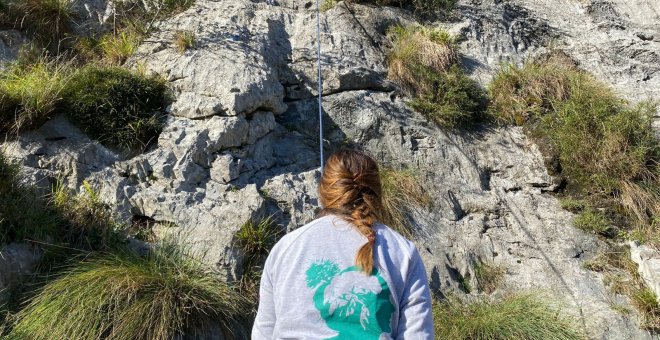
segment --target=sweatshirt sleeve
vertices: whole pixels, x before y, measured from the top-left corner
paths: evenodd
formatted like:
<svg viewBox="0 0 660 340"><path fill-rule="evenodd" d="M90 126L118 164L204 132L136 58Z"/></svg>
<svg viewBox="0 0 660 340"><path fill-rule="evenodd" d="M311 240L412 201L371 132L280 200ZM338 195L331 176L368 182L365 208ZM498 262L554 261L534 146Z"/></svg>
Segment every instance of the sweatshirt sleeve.
<svg viewBox="0 0 660 340"><path fill-rule="evenodd" d="M261 279L260 283L259 302L258 309L255 321L253 325L251 338L254 340L259 339L273 339L273 334L275 322L275 311L273 291L273 287L270 275L270 267L267 260Z"/></svg>
<svg viewBox="0 0 660 340"><path fill-rule="evenodd" d="M432 304L426 271L421 258L416 248L413 248L411 259L410 269L406 277L405 286L400 305L400 311L398 325L398 332L397 339L434 339L434 331L432 309Z"/></svg>

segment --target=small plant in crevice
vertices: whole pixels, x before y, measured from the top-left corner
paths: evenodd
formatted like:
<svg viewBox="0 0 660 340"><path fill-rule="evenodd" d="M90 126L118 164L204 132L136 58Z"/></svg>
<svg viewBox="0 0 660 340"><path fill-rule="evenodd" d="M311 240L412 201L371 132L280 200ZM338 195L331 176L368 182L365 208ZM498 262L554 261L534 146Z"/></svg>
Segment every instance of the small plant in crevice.
<svg viewBox="0 0 660 340"><path fill-rule="evenodd" d="M37 127L53 116L61 101L62 93L70 78L70 65L63 63L42 59L32 65L24 66L18 65L11 67L0 75L0 131L10 132L14 133Z"/></svg>
<svg viewBox="0 0 660 340"><path fill-rule="evenodd" d="M431 202L431 198L421 185L420 180L417 174L411 170L380 169L380 177L382 193L382 211L381 215L382 222L389 226L407 238L413 238L416 236L412 224L411 215L415 206L425 207L429 206Z"/></svg>
<svg viewBox="0 0 660 340"><path fill-rule="evenodd" d="M437 338L451 340L467 339L474 340L540 339L576 340L588 338L579 329L577 324L569 317L561 314L558 309L549 299L537 294L525 293L505 296L498 299L488 298L480 298L463 301L451 296L441 301L434 301L433 308L435 323L435 334Z"/></svg>
<svg viewBox="0 0 660 340"><path fill-rule="evenodd" d="M607 236L612 232L612 228L610 223L604 212L600 210L589 207L586 207L576 216L572 224L577 228L590 233L602 235Z"/></svg>
<svg viewBox="0 0 660 340"><path fill-rule="evenodd" d="M388 33L393 41L393 47L387 59L388 65L388 77L399 85L405 93L413 98L409 103L412 108L418 111L439 125L448 128L470 125L484 118L483 113L487 103L487 98L478 83L467 76L459 63L456 39L443 29L433 29L421 26L393 26Z"/></svg>
<svg viewBox="0 0 660 340"><path fill-rule="evenodd" d="M478 262L474 267L475 278L477 283L478 290L484 292L488 294L492 293L500 287L504 280L504 277L506 273L506 269L504 267L492 263Z"/></svg>
<svg viewBox="0 0 660 340"><path fill-rule="evenodd" d="M155 76L148 77L136 74L124 69L115 67L99 67L89 66L76 73L65 89L63 103L64 111L69 119L91 137L97 139L104 144L126 150L143 149L156 139L162 128L159 116L164 109L169 99L165 81Z"/></svg>
<svg viewBox="0 0 660 340"><path fill-rule="evenodd" d="M252 301L258 301L259 293L259 285L264 263L268 254L277 241L283 235L272 216L258 220L251 219L244 223L235 235L236 245L243 253L243 273L239 281L239 289L243 296L247 297ZM256 305L254 305L252 311L252 317L256 314Z"/></svg>
<svg viewBox="0 0 660 340"><path fill-rule="evenodd" d="M630 257L630 249L626 246L613 246L611 250L599 254L585 262L583 266L588 269L604 274L604 282L609 289L610 293L614 295L621 294L627 297L632 305L640 315L641 327L654 332L660 331L660 305L654 292L648 287L639 273L637 265ZM615 308L625 308L620 306Z"/></svg>
<svg viewBox="0 0 660 340"><path fill-rule="evenodd" d="M174 35L174 44L178 52L183 54L186 51L190 49L195 47L196 41L195 34L190 31L177 31Z"/></svg>
<svg viewBox="0 0 660 340"><path fill-rule="evenodd" d="M106 34L100 38L96 46L103 60L107 60L110 64L121 65L132 55L136 52L141 39L137 34L129 32L120 32L116 34Z"/></svg>
<svg viewBox="0 0 660 340"><path fill-rule="evenodd" d="M248 301L237 293L234 289L218 279L203 265L177 246L164 243L155 247L144 257L127 250L94 256L74 265L53 281L45 285L16 316L16 320L8 336L14 338L94 339L102 338L117 339L171 339L185 334L195 337L208 336L208 326L219 326L224 337L232 337L232 332L239 324L239 320L248 310Z"/></svg>

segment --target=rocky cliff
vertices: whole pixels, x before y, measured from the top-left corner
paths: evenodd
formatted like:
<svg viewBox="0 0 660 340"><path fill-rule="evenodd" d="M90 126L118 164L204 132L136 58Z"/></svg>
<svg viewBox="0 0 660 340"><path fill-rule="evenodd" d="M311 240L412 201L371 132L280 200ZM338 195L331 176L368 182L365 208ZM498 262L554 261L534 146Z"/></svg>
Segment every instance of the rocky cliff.
<svg viewBox="0 0 660 340"><path fill-rule="evenodd" d="M68 187L78 190L84 180L91 184L124 221L146 217L156 222L156 234L176 233L203 255L206 262L223 270L228 280L237 280L242 274L242 254L233 246L235 234L245 221L273 214L283 229L291 230L313 219L318 208L316 187L319 177L318 126L316 90L316 22L313 2L304 0L267 2L198 0L190 9L157 24L157 32L144 41L126 66L164 75L175 95L156 145L137 157L111 150L86 136L61 116L39 128L3 142L0 148L20 162L27 182L46 187L62 175ZM325 153L344 145L358 145L373 154L384 167L416 169L433 203L415 210L416 243L425 261L432 287L438 294L466 291L465 284L475 285L475 265L491 262L505 269L504 284L497 291L542 290L564 305L591 337L601 339L645 339L653 337L638 327L635 314L624 315L613 310L612 304L630 304L623 295L611 295L603 282L603 274L584 269L584 263L608 247L601 239L572 227L573 214L562 209L554 194L558 183L547 171L539 148L517 127L485 127L471 132L443 130L409 108L395 85L387 80L386 57L391 44L385 33L390 25L416 22L411 12L393 7L340 3L321 14L321 46ZM519 64L551 49L560 49L629 100L660 99L660 3L652 0L622 1L466 0L446 19L437 23L460 37L461 59L471 76L485 86L503 62ZM89 26L102 26L111 9L104 2L83 3ZM182 30L195 33L195 46L180 54L172 44L172 35ZM0 41L0 61L16 56L15 32L4 32Z"/></svg>

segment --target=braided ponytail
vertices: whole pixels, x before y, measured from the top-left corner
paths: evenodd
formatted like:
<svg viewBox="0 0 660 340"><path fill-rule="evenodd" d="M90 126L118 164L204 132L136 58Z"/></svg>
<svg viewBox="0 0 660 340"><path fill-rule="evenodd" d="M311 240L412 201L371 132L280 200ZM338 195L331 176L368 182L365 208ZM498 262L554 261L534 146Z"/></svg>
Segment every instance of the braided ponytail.
<svg viewBox="0 0 660 340"><path fill-rule="evenodd" d="M363 152L354 150L341 150L333 155L327 160L319 189L320 198L323 209L320 214L336 214L351 223L368 241L357 251L355 265L360 267L365 274L371 275L374 265L373 252L376 236L372 226L378 219L381 208L381 185L376 162Z"/></svg>

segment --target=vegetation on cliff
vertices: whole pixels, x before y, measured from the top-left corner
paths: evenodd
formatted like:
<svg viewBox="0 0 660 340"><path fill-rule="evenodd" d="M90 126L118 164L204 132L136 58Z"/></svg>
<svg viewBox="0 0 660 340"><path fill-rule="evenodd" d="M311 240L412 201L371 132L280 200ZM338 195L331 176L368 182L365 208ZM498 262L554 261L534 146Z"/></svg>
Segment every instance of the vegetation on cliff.
<svg viewBox="0 0 660 340"><path fill-rule="evenodd" d="M522 294L505 296L500 299L477 299L470 301L464 301L450 297L434 304L435 330L436 338L452 340L483 339L497 340L514 339L556 339L569 340L586 339L585 335L578 329L576 324L569 318L559 313L559 309L555 307L539 294Z"/></svg>
<svg viewBox="0 0 660 340"><path fill-rule="evenodd" d="M153 248L146 257L127 250L110 254L102 254L79 263L62 273L60 277L44 286L23 310L13 317L17 320L7 337L15 339L163 339L171 339L183 334L194 337L203 337L213 328L230 338L237 327L239 320L248 310L249 302L224 282L208 273L204 266L174 245L163 243Z"/></svg>
<svg viewBox="0 0 660 340"><path fill-rule="evenodd" d="M434 29L421 26L395 26L388 30L393 42L393 47L388 57L388 77L399 84L404 93L411 97L410 106L441 126L448 128L464 127L482 120L487 101L487 97L478 83L467 76L460 65L456 41L449 33L441 29Z"/></svg>

